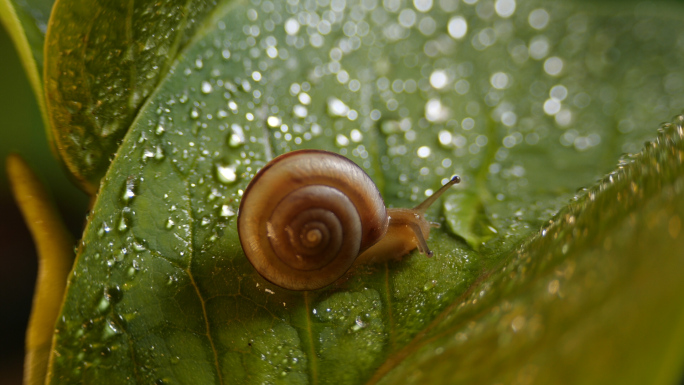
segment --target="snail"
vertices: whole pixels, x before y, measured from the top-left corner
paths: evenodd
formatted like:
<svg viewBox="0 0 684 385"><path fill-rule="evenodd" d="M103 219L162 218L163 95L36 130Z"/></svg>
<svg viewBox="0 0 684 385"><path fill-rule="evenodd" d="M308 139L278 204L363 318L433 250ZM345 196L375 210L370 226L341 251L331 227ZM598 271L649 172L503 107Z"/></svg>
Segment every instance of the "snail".
<svg viewBox="0 0 684 385"><path fill-rule="evenodd" d="M451 186L461 181L457 175L415 208L386 208L378 189L368 175L352 161L335 153L319 150L299 150L275 157L257 173L244 192L238 211L238 234L245 254L258 273L274 284L290 290L314 290L327 286L342 277L354 264L369 263L403 256L416 248L425 255L433 256L426 243L431 226L439 226L424 219L425 211Z"/></svg>

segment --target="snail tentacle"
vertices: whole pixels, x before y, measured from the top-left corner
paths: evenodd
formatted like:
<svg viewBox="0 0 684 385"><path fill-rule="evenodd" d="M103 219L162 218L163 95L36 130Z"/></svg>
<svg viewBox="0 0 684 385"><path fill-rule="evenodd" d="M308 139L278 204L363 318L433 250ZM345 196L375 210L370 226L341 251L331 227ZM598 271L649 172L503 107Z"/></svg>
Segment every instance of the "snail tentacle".
<svg viewBox="0 0 684 385"><path fill-rule="evenodd" d="M433 252L429 248L425 239L423 236L420 226L415 222L413 222L408 225L413 231L416 238L418 249L420 253L424 254L428 257L433 257Z"/></svg>

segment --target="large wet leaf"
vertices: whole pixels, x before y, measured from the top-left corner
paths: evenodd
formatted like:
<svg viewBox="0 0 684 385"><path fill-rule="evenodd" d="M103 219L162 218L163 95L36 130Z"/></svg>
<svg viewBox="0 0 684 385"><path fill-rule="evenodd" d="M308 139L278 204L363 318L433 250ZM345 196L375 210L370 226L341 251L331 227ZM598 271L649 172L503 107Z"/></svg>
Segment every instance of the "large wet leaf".
<svg viewBox="0 0 684 385"><path fill-rule="evenodd" d="M58 1L51 17L46 41L45 88L51 130L61 157L71 174L87 192L94 194L113 156L139 108L151 93L176 56L215 5L211 0L186 1L182 3L175 1L83 1Z"/></svg>
<svg viewBox="0 0 684 385"><path fill-rule="evenodd" d="M592 260L599 271L633 261L581 256L592 251L582 243L570 254L557 242L530 241L519 255L510 253L572 199L574 193L614 169L622 152L637 152L645 138L654 137L656 122L684 104L684 61L676 46L683 31L676 18L682 9L652 10L640 5L617 14L582 3L489 1L384 1L276 2L256 0L220 6L205 22L139 112L106 175L83 238L58 325L49 377L51 383L91 382L96 383L360 383L390 373L389 382L417 369L471 355L453 344L463 332L452 319L487 330L508 324L499 311L480 324L468 293L484 293L483 312L495 308L497 301L519 302L531 315L515 328L541 323L552 336L537 342L538 351L555 348L559 329L571 324L581 333L587 304L600 303L588 285L577 288L574 299L580 303L553 324L551 319L531 317L559 305L538 304L533 287L545 284L551 269L572 256L587 267ZM235 213L244 188L256 171L275 155L298 148L326 148L347 156L369 172L390 206L412 206L456 172L465 182L429 214L437 221L443 213L448 225L434 231L429 243L436 255L432 260L414 254L401 261L360 268L328 289L303 294L272 286L256 274L242 254L235 227ZM624 212L605 222L590 215L580 228L618 241L633 229L620 230L630 210L640 216L640 206L624 206ZM503 348L491 366L508 365L502 379L525 362ZM475 282L495 283L507 290L468 290ZM670 163L682 162L676 153L655 170L679 173ZM488 367L472 373L471 382L489 378L496 370ZM562 221L570 207L556 218L558 232L578 228ZM631 174L623 184L637 191L642 180ZM616 278L613 290L629 292L631 286ZM487 348L506 343L505 336L488 340ZM594 280L586 268L575 279ZM644 197L658 202L652 189L644 189ZM610 202L620 191L604 195L599 202ZM609 376L621 368L609 367L599 374ZM647 376L656 370L647 364L640 373ZM469 208L454 210L457 202L469 202ZM447 355L429 360L440 348ZM651 312L636 315L649 321ZM125 102L110 94L113 104Z"/></svg>
<svg viewBox="0 0 684 385"><path fill-rule="evenodd" d="M443 312L406 347L388 359L375 374L372 383L438 383L445 377L456 383L480 383L597 384L665 384L680 383L684 348L684 302L681 296L684 284L680 278L684 267L684 235L682 228L684 209L684 116L678 116L673 124L667 124L655 143L648 145L642 153L625 161L600 183L580 195L542 228L531 240L509 255L502 266L487 274L462 297Z"/></svg>

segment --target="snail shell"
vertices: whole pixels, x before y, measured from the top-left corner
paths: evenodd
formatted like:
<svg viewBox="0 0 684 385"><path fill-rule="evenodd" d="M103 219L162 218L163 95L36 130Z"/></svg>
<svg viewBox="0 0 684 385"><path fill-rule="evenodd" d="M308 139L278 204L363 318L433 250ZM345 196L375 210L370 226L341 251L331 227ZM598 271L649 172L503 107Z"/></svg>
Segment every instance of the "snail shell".
<svg viewBox="0 0 684 385"><path fill-rule="evenodd" d="M238 232L243 249L249 261L264 278L281 287L293 290L311 290L324 287L334 282L348 271L361 254L366 262L376 259L377 254L393 254L402 255L417 247L427 255L431 255L424 240L429 236L430 223L424 219L424 211L441 193L436 194L414 209L386 209L380 193L368 175L349 159L331 152L316 150L299 150L276 157L260 170L245 190L238 213ZM377 252L370 252L369 248L377 243Z"/></svg>
<svg viewBox="0 0 684 385"><path fill-rule="evenodd" d="M326 286L339 278L351 267L359 253L371 246L386 232L389 222L382 197L368 175L353 162L337 154L314 150L301 150L282 155L274 159L257 174L245 191L239 208L238 229L241 242L248 259L260 274L276 285L295 290L308 290Z"/></svg>

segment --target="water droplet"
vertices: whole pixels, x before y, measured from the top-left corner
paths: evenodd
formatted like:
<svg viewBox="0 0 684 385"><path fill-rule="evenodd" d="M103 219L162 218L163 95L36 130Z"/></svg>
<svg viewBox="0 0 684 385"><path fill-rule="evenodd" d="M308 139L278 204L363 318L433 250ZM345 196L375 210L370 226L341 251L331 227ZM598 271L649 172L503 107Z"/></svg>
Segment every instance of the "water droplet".
<svg viewBox="0 0 684 385"><path fill-rule="evenodd" d="M448 83L448 78L447 73L443 70L437 70L432 72L429 79L430 83L433 87L437 89L441 89L445 87Z"/></svg>
<svg viewBox="0 0 684 385"><path fill-rule="evenodd" d="M270 127L275 128L280 126L281 124L281 120L279 117L275 116L269 116L267 119L267 123Z"/></svg>
<svg viewBox="0 0 684 385"><path fill-rule="evenodd" d="M167 285L173 285L178 282L178 277L174 275L170 275L168 276Z"/></svg>
<svg viewBox="0 0 684 385"><path fill-rule="evenodd" d="M547 59L544 63L544 71L550 75L555 76L560 74L563 68L563 60L559 58L554 56Z"/></svg>
<svg viewBox="0 0 684 385"><path fill-rule="evenodd" d="M437 283L437 281L435 280L431 280L431 281L426 283L423 288L424 291L429 291L435 287L436 287Z"/></svg>
<svg viewBox="0 0 684 385"><path fill-rule="evenodd" d="M308 113L308 112L307 108L302 105L298 105L300 104L293 106L293 113L296 117L300 118L304 118L307 117Z"/></svg>
<svg viewBox="0 0 684 385"><path fill-rule="evenodd" d="M352 331L357 331L362 329L366 327L366 323L360 318L362 317L357 316L354 323L352 327Z"/></svg>
<svg viewBox="0 0 684 385"><path fill-rule="evenodd" d="M118 286L111 286L113 287L109 287L105 288L104 293L105 297L110 303L115 304L119 302L120 302L123 297L123 293L120 287Z"/></svg>
<svg viewBox="0 0 684 385"><path fill-rule="evenodd" d="M430 147L426 146L422 146L418 148L417 153L418 157L422 158L426 158L431 155L431 151Z"/></svg>
<svg viewBox="0 0 684 385"><path fill-rule="evenodd" d="M164 157L164 153L162 148L160 147L162 146L156 146L155 148L154 155L154 159L159 160L163 159Z"/></svg>
<svg viewBox="0 0 684 385"><path fill-rule="evenodd" d="M506 73L500 72L495 72L490 78L490 84L496 89L506 89L509 83L509 77Z"/></svg>
<svg viewBox="0 0 684 385"><path fill-rule="evenodd" d="M105 261L108 267L112 267L117 264L115 263L117 262L113 255Z"/></svg>
<svg viewBox="0 0 684 385"><path fill-rule="evenodd" d="M213 90L213 88L210 82L206 81L203 81L201 84L201 92L204 94L208 94L212 92Z"/></svg>
<svg viewBox="0 0 684 385"><path fill-rule="evenodd" d="M543 9L534 9L529 15L528 19L528 23L534 28L538 30L544 29L547 25L549 21L550 17L549 13Z"/></svg>
<svg viewBox="0 0 684 385"><path fill-rule="evenodd" d="M146 248L141 242L137 241L134 241L132 245L134 250L138 252L141 252L146 250ZM135 261L134 262L135 264Z"/></svg>
<svg viewBox="0 0 684 385"><path fill-rule="evenodd" d="M251 89L251 85L247 80L243 80L240 84L241 89L245 92L249 92Z"/></svg>
<svg viewBox="0 0 684 385"><path fill-rule="evenodd" d="M561 107L561 102L554 98L549 98L544 102L543 107L544 112L548 115L554 115L560 111Z"/></svg>
<svg viewBox="0 0 684 385"><path fill-rule="evenodd" d="M237 147L245 143L246 140L244 132L241 126L237 124L231 124L231 134L229 135L228 144L231 147Z"/></svg>
<svg viewBox="0 0 684 385"><path fill-rule="evenodd" d="M343 102L339 99L332 97L328 99L327 108L328 114L334 117L345 117L350 113L350 108Z"/></svg>
<svg viewBox="0 0 684 385"><path fill-rule="evenodd" d="M447 148L451 146L453 137L451 133L452 132L450 132L446 130L439 131L438 138L441 145Z"/></svg>
<svg viewBox="0 0 684 385"><path fill-rule="evenodd" d="M225 184L229 184L233 183L237 180L237 176L236 171L238 166L234 164L227 165L221 164L216 164L217 177L219 182Z"/></svg>
<svg viewBox="0 0 684 385"><path fill-rule="evenodd" d="M455 16L450 19L447 26L447 29L450 36L455 39L461 39L466 35L468 27L467 26L467 22L463 16Z"/></svg>
<svg viewBox="0 0 684 385"><path fill-rule="evenodd" d="M544 36L538 36L533 38L529 46L529 54L533 59L540 60L547 56L550 46L548 39Z"/></svg>
<svg viewBox="0 0 684 385"><path fill-rule="evenodd" d="M114 253L114 258L115 262L119 262L123 261L128 251L126 248L121 248Z"/></svg>
<svg viewBox="0 0 684 385"><path fill-rule="evenodd" d="M190 112L190 117L193 119L198 119L200 115L199 110L197 108L193 107Z"/></svg>
<svg viewBox="0 0 684 385"><path fill-rule="evenodd" d="M105 339L121 333L123 330L123 326L122 322L124 321L122 317L118 316L113 316L109 315L111 316L107 316L106 323L106 327L103 332Z"/></svg>
<svg viewBox="0 0 684 385"><path fill-rule="evenodd" d="M235 215L235 213L233 209L228 205L222 205L221 207L220 214L218 214L222 217L231 217Z"/></svg>
<svg viewBox="0 0 684 385"><path fill-rule="evenodd" d="M98 235L101 237L110 232L111 230L110 226L105 222L103 222L99 230L98 231Z"/></svg>
<svg viewBox="0 0 684 385"><path fill-rule="evenodd" d="M296 19L292 18L290 18L285 22L284 27L285 30L288 35L296 35L298 32L300 28L300 24L299 23Z"/></svg>
<svg viewBox="0 0 684 385"><path fill-rule="evenodd" d="M449 109L441 103L441 100L437 99L430 99L425 106L425 116L428 121L433 122L439 122L446 121L449 116Z"/></svg>
<svg viewBox="0 0 684 385"><path fill-rule="evenodd" d="M149 149L145 149L143 152L142 159L143 161L147 161L146 160L154 157L155 155L153 151Z"/></svg>
<svg viewBox="0 0 684 385"><path fill-rule="evenodd" d="M516 0L497 0L495 4L495 10L498 15L503 18L507 18L513 15L515 11L516 7Z"/></svg>
<svg viewBox="0 0 684 385"><path fill-rule="evenodd" d="M109 309L110 303L106 296L100 300L100 301L97 306L97 308L100 313L104 313L105 312Z"/></svg>
<svg viewBox="0 0 684 385"><path fill-rule="evenodd" d="M424 13L429 11L432 8L433 4L433 0L413 0L414 7L419 11Z"/></svg>
<svg viewBox="0 0 684 385"><path fill-rule="evenodd" d="M345 136L341 134L338 134L336 137L336 144L341 147L348 146L350 142L348 138Z"/></svg>
<svg viewBox="0 0 684 385"><path fill-rule="evenodd" d="M132 216L132 212L130 208L129 207L125 207L122 211L120 218L118 227L118 231L123 232L127 230L129 226L129 222Z"/></svg>
<svg viewBox="0 0 684 385"><path fill-rule="evenodd" d="M303 92L298 95L298 100L304 105L309 105L311 102L311 98L307 93Z"/></svg>

